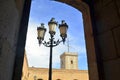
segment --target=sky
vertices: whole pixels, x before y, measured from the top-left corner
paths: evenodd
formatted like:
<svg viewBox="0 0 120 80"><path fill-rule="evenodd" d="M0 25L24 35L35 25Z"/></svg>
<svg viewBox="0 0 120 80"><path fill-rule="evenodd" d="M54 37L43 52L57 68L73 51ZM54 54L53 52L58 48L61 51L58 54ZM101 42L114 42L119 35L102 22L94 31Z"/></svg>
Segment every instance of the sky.
<svg viewBox="0 0 120 80"><path fill-rule="evenodd" d="M49 36L48 22L49 22L51 18L55 18L55 19L60 25L61 21L62 20L66 20L64 21L68 24L67 39L64 45L62 42L61 44L53 48L53 62L52 67L55 68L60 69L60 55L65 52L68 52L68 42L70 46L69 48L69 52L77 52L78 54L78 68L82 70L86 70L88 69L86 55L86 49L84 36L83 23L82 17L82 13L76 9L66 4L54 1L46 0L32 0L32 2L30 14L28 26L27 36L25 49L26 51L28 62L28 63L30 67L34 66L35 67L48 68L49 66L49 58L50 48L43 46L44 45L39 46L37 38L37 27L40 26L41 23L44 23L46 28L47 28L47 31L45 35L45 41L49 41L50 34ZM56 31L55 40L61 39L58 27L57 27Z"/></svg>

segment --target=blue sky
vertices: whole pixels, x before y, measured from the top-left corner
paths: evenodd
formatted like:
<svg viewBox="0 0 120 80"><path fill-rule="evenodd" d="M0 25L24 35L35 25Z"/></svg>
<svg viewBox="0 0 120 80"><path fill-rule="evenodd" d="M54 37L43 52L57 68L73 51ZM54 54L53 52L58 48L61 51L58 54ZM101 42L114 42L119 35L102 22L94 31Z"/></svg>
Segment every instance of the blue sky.
<svg viewBox="0 0 120 80"><path fill-rule="evenodd" d="M85 70L88 69L87 66L86 51L84 38L83 23L82 16L81 12L74 8L70 6L63 3L47 0L33 0L32 3L30 15L28 27L28 30L26 43L26 47L25 47L27 55L29 66L39 67L43 67L48 68L49 60L49 48L47 47L42 46L44 45L39 46L37 38L37 27L41 24L39 23L44 23L46 28L48 28L48 21L53 17L54 17L56 21L58 21L59 25L61 22L61 20L65 20L69 27L68 30L68 35L70 47L70 52L77 52L78 54L78 59L79 69ZM53 48L53 68L60 68L60 59L59 57L63 52L67 52L68 49L67 44L67 42L64 46L62 43L56 47ZM58 29L57 27L57 32L55 36L55 39L61 39L60 34ZM48 29L47 30L45 37L45 39L47 42L49 38L47 37L49 36Z"/></svg>

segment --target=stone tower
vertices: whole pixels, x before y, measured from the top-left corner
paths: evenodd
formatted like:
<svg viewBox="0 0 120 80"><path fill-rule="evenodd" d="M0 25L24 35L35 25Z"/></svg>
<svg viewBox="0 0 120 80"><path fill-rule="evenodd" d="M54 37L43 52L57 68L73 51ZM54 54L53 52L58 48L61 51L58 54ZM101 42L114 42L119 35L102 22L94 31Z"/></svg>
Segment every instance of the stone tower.
<svg viewBox="0 0 120 80"><path fill-rule="evenodd" d="M61 62L61 69L78 69L78 54L77 53L69 52L65 52L60 56Z"/></svg>

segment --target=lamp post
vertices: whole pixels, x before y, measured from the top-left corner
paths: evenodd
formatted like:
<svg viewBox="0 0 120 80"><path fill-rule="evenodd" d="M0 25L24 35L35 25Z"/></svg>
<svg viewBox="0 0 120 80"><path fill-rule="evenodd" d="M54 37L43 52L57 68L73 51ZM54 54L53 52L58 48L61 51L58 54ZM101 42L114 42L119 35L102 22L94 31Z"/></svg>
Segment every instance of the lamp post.
<svg viewBox="0 0 120 80"><path fill-rule="evenodd" d="M56 32L55 30L57 25L58 25L58 24L55 20L55 18L53 18L48 22L49 30L50 38L48 42L44 41L43 42L46 30L46 28L45 28L43 23L42 22L40 27L37 27L38 37L37 38L39 42L39 45L43 44L44 46L49 47L50 47L50 51L49 66L49 76L48 80L52 80L52 48L58 45L62 42L65 43L65 40L67 36L66 32L67 33L68 26L63 19L61 25L60 23L59 25L60 35L62 39L63 40L59 40L59 39L56 41L54 41L54 36Z"/></svg>

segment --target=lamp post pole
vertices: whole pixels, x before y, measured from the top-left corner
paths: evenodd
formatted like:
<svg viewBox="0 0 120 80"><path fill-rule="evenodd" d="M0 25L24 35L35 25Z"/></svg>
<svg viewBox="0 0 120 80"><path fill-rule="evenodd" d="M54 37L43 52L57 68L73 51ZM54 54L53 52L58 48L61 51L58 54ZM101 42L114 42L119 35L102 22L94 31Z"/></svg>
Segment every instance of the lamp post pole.
<svg viewBox="0 0 120 80"><path fill-rule="evenodd" d="M62 39L60 42L59 38L57 41L54 41L54 36L56 32L55 33L55 29L57 25L57 23L54 19L53 17L48 24L49 26L49 28L50 38L48 42L45 41L43 42L46 30L46 28L44 28L44 24L42 23L41 22L41 26L37 28L38 33L38 37L37 38L39 42L39 45L43 44L44 46L49 47L50 47L50 51L49 64L49 76L48 80L52 80L52 48L58 45L62 42L64 43L67 36L66 32L67 32L68 25L66 24L64 20L63 19L61 24L59 24L60 34L60 35Z"/></svg>
<svg viewBox="0 0 120 80"><path fill-rule="evenodd" d="M53 39L54 39L52 35L50 34L51 37L50 42L50 55L49 60L50 58L49 63L49 79L47 80L52 80L52 53L53 43Z"/></svg>

